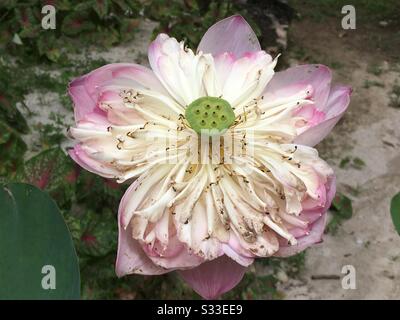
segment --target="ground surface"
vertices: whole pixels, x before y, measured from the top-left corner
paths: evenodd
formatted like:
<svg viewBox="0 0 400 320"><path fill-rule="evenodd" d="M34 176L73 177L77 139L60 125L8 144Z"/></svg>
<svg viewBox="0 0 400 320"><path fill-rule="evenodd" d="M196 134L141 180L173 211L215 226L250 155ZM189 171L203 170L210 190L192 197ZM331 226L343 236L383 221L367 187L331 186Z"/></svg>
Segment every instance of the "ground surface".
<svg viewBox="0 0 400 320"><path fill-rule="evenodd" d="M400 80L399 65L395 58L395 52L400 53L399 30L398 26L381 27L386 23L363 24L355 30L344 31L341 27L339 19L323 17L323 23L312 19L301 19L292 22L289 35L290 43L287 53L291 56L291 65L306 62L317 62L329 65L335 73L334 80L354 87L351 103L347 113L325 142L318 146L321 156L333 166L337 174L338 190L351 197L354 209L353 218L343 223L335 235L325 235L324 242L308 250L305 267L300 273L298 278L281 282L280 287L286 298L293 299L400 299L400 238L394 229L389 212L390 199L400 190L400 108L396 108L393 101L398 98L395 92ZM341 285L342 277L341 270L344 265L354 265L356 272L356 290L344 290ZM359 158L366 164L357 169L352 166L342 166L345 158ZM371 35L380 35L379 43L374 42Z"/></svg>
<svg viewBox="0 0 400 320"><path fill-rule="evenodd" d="M400 298L400 238L394 230L389 213L389 205L391 197L400 190L400 108L394 108L393 101L399 98L395 92L396 85L400 85L400 66L394 58L400 51L400 44L393 41L397 28L389 26L383 27L377 23L367 28L361 27L354 31L343 31L340 26L340 20L336 17L323 17L323 22L304 17L293 22L290 28L288 50L282 54L288 64L316 62L326 64L334 70L335 81L351 85L354 91L348 112L326 141L318 146L322 157L333 166L337 174L338 190L345 193L353 200L354 214L353 218L343 223L335 235L327 234L323 243L308 250L305 266L296 278L290 278L281 272L277 275L280 280L278 288L284 297L290 299L329 299L340 298L363 299L369 298L388 299ZM106 52L92 52L92 58L102 58L109 62L131 62L146 63L147 44L155 23L145 22L141 26L141 30L133 42L113 48ZM49 111L59 110L65 124L72 124L71 112L67 110L51 95L43 95L33 92L26 98L28 108L37 114L29 119L31 125L49 122ZM344 290L341 286L341 270L344 265L353 265L356 270L357 290ZM27 136L28 145L34 146L35 136ZM357 168L352 165L352 159L361 159L361 164ZM379 42L369 36L372 34L379 34ZM344 165L342 159L350 159L350 163Z"/></svg>

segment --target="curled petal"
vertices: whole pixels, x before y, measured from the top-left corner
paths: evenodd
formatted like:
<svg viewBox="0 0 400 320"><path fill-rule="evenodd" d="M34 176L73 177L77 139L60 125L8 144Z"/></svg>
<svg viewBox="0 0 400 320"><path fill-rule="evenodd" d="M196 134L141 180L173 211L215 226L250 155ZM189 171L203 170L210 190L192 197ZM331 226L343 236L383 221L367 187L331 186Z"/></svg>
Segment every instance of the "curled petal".
<svg viewBox="0 0 400 320"><path fill-rule="evenodd" d="M83 168L88 171L99 175L106 178L114 178L120 173L116 169L100 161L94 159L89 156L86 151L82 149L81 145L78 144L72 149L68 151L69 154L72 159Z"/></svg>
<svg viewBox="0 0 400 320"><path fill-rule="evenodd" d="M224 255L214 260L202 264L198 267L189 270L179 271L179 273L182 277L193 289L195 291L205 299L215 299L224 293L230 290L240 282L244 275L246 268L238 264L228 257Z"/></svg>
<svg viewBox="0 0 400 320"><path fill-rule="evenodd" d="M329 96L332 75L330 69L323 65L302 65L290 68L280 72L275 73L273 77L266 87L264 93L264 99L267 101L272 101L276 99L281 99L297 95L300 91L305 91L306 95L314 101L315 105L318 109L323 111Z"/></svg>
<svg viewBox="0 0 400 320"><path fill-rule="evenodd" d="M87 74L74 80L70 83L68 91L73 101L74 105L74 110L75 120L78 121L85 117L85 115L89 114L94 112L96 108L96 102L93 97L90 96L85 87L85 82L87 78ZM105 113L100 110L97 110L98 113L103 114Z"/></svg>
<svg viewBox="0 0 400 320"><path fill-rule="evenodd" d="M137 273L149 275L155 275L168 272L168 271L154 264L151 259L147 256L139 242L132 237L131 228L125 228L122 222L122 216L125 211L127 202L131 195L130 191L135 188L138 182L134 182L131 186L125 193L121 201L118 214L119 235L118 244L118 250L116 264L116 273L118 277L130 274Z"/></svg>
<svg viewBox="0 0 400 320"><path fill-rule="evenodd" d="M134 88L140 87L166 94L165 90L161 84L150 69L136 64L120 63L106 65L72 81L69 86L69 92L74 104L75 119L77 123L87 115L94 112L106 116L106 112L98 108L98 101L104 87L112 87L117 93L119 88L123 87Z"/></svg>
<svg viewBox="0 0 400 320"><path fill-rule="evenodd" d="M186 268L192 268L197 266L204 262L204 259L194 254L193 252L189 252L185 245L179 241L176 236L169 239L168 244L166 248L160 245L151 247L147 245L143 245L143 249L151 260L157 265L163 268L171 270ZM157 246L159 248L156 250Z"/></svg>
<svg viewBox="0 0 400 320"><path fill-rule="evenodd" d="M194 100L205 95L203 84L203 77L211 61L211 56L199 55L195 55L191 49L185 48L183 42L179 42L174 38L170 37L165 34L161 34L150 44L148 52L149 60L152 69L169 93L182 105L188 105Z"/></svg>
<svg viewBox="0 0 400 320"><path fill-rule="evenodd" d="M153 90L158 92L165 93L163 87L151 70L141 65L130 63L115 63L113 64L108 64L93 71L88 74L85 83L85 87L88 93L91 97L98 98L101 92L99 88L106 86L110 87L115 86L117 87L122 86L130 86L134 88L140 86L150 90Z"/></svg>
<svg viewBox="0 0 400 320"><path fill-rule="evenodd" d="M241 58L231 61L230 55L224 54L218 57L215 62L216 77L222 90L222 97L232 104L231 105L235 107L239 104L244 105L253 99L259 97L268 82L274 75L274 68L278 60L272 60L272 57L264 51L258 51L256 52L246 52ZM228 72L230 73L223 74L223 72Z"/></svg>
<svg viewBox="0 0 400 320"><path fill-rule="evenodd" d="M241 265L246 267L250 265L254 262L254 254L252 254L247 250L242 247L238 240L236 235L232 231L230 234L229 244L222 244L222 248L224 253L233 260Z"/></svg>
<svg viewBox="0 0 400 320"><path fill-rule="evenodd" d="M314 211L310 210L312 212L307 212L307 209L303 216L310 217L308 231L305 235L301 234L300 233L301 237L297 238L297 244L290 246L285 245L281 245L278 251L273 255L280 257L286 257L294 255L299 253L304 250L308 247L314 244L318 243L322 241L322 237L326 224L328 216L327 211L329 208L336 192L336 180L334 176L331 176L327 184L326 190L327 190L325 206Z"/></svg>
<svg viewBox="0 0 400 320"><path fill-rule="evenodd" d="M301 252L310 246L314 244L322 242L322 235L324 231L326 224L327 219L327 215L325 212L313 225L311 230L305 235L297 240L297 244L293 246L281 246L280 250L273 256L282 257L286 257L291 256L297 254Z"/></svg>
<svg viewBox="0 0 400 320"><path fill-rule="evenodd" d="M136 273L148 275L156 275L165 273L171 271L162 268L153 263L151 259L146 255L138 241L132 238L130 231L130 229L126 230L119 224L119 230L118 251L116 263L116 273L119 278L125 275Z"/></svg>
<svg viewBox="0 0 400 320"><path fill-rule="evenodd" d="M311 127L301 134L296 138L295 142L304 145L313 146L317 144L325 138L333 128L343 115L347 108L349 104L350 100L351 88L343 86L337 86L332 89L327 102L324 112L326 113L325 120L316 125Z"/></svg>
<svg viewBox="0 0 400 320"><path fill-rule="evenodd" d="M242 16L238 15L234 15L220 21L209 28L201 40L198 48L198 52L201 51L205 53L210 53L214 56L227 52L234 54L238 58L242 57L247 52L260 51L261 48L256 35L250 26Z"/></svg>

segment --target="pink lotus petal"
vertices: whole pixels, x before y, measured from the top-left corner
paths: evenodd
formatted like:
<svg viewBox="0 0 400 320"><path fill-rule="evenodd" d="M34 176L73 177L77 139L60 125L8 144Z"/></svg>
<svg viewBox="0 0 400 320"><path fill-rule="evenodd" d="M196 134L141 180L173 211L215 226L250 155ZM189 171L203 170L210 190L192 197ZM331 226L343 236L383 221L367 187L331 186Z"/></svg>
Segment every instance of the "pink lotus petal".
<svg viewBox="0 0 400 320"><path fill-rule="evenodd" d="M317 125L326 119L326 114L322 111L318 110L314 105L305 105L296 110L294 114L295 116L299 116L303 118L307 121L307 126L313 126Z"/></svg>
<svg viewBox="0 0 400 320"><path fill-rule="evenodd" d="M226 244L222 244L222 249L225 255L226 255L233 260L239 264L245 267L247 267L251 265L254 261L254 257L250 257L242 255L230 246L231 245ZM244 250L243 248L242 251Z"/></svg>
<svg viewBox="0 0 400 320"><path fill-rule="evenodd" d="M219 55L215 61L216 77L219 86L222 90L221 95L229 102L234 105L240 102L244 103L243 98L246 101L257 98L263 91L265 86L271 78L273 76L272 57L264 51L254 51L252 52L245 52L241 58L232 60L232 54L225 54ZM253 87L249 90L249 84L254 82L259 82L258 90ZM263 70L265 76L260 78L258 71Z"/></svg>
<svg viewBox="0 0 400 320"><path fill-rule="evenodd" d="M324 139L329 133L337 123L343 115L347 108L349 104L350 100L351 88L343 86L337 86L332 89L327 102L325 109L326 115L326 119L322 122L317 125L310 128L301 134L296 138L295 143L301 144L303 145L314 146Z"/></svg>
<svg viewBox="0 0 400 320"><path fill-rule="evenodd" d="M245 52L260 51L261 49L259 42L253 30L243 17L239 15L234 15L218 22L209 28L201 40L197 51L201 51L205 53L210 53L215 56L226 52L233 53L238 58L242 57Z"/></svg>
<svg viewBox="0 0 400 320"><path fill-rule="evenodd" d="M124 230L120 224L119 229L118 251L116 263L116 273L118 277L134 273L138 273L148 275L156 275L165 273L171 270L166 270L154 264L150 258L145 254L141 246L138 241L133 239L130 234L130 229Z"/></svg>
<svg viewBox="0 0 400 320"><path fill-rule="evenodd" d="M193 289L195 291L205 299L215 299L224 293L232 289L240 282L244 275L246 268L238 264L228 257L224 255L214 260L206 262L195 268L183 271L179 271L179 273L182 277Z"/></svg>
<svg viewBox="0 0 400 320"><path fill-rule="evenodd" d="M299 253L304 250L308 247L314 244L318 243L322 241L322 237L326 224L328 216L327 211L329 208L336 192L336 180L333 175L328 182L326 187L327 191L325 207L320 209L320 217L314 222L309 226L309 233L297 239L297 245L281 245L278 251L273 255L279 257L286 257L294 255Z"/></svg>
<svg viewBox="0 0 400 320"><path fill-rule="evenodd" d="M299 227L297 227L289 230L290 234L292 234L295 238L299 238L305 236L307 236L310 232L311 231L307 228L304 229Z"/></svg>
<svg viewBox="0 0 400 320"><path fill-rule="evenodd" d="M303 211L309 210L313 210L317 208L325 207L325 203L327 199L327 192L326 187L324 184L320 184L320 185L317 190L317 192L318 198L316 199L309 197L302 201L302 207Z"/></svg>
<svg viewBox="0 0 400 320"><path fill-rule="evenodd" d="M322 235L324 231L326 224L327 218L327 214L323 214L323 216L314 223L311 228L309 234L305 235L297 240L299 242L295 245L291 246L281 246L279 250L273 255L279 257L286 257L291 256L297 254L301 252L310 246L314 244L318 243L322 241Z"/></svg>
<svg viewBox="0 0 400 320"><path fill-rule="evenodd" d="M139 86L165 94L167 94L165 90L157 78L151 70L145 67L136 64L128 63L115 63L106 65L72 81L69 86L69 93L74 103L75 121L77 122L83 118L88 114L94 112L105 114L105 112L99 109L97 105L99 97L104 89L101 89L105 86L114 86L114 90L118 91L118 88L123 87L136 88Z"/></svg>
<svg viewBox="0 0 400 320"><path fill-rule="evenodd" d="M87 77L86 75L73 80L70 84L68 90L69 94L73 101L74 105L74 109L75 121L77 122L81 119L87 114L92 113L96 107L96 102L88 93L85 88L85 82Z"/></svg>
<svg viewBox="0 0 400 320"><path fill-rule="evenodd" d="M331 119L338 116L343 114L344 110L345 112L350 102L350 96L352 92L352 88L348 86L338 85L332 87L329 96L326 106L323 111L326 113L326 118Z"/></svg>
<svg viewBox="0 0 400 320"><path fill-rule="evenodd" d="M188 251L188 249L175 237L169 239L168 247L166 251L163 251L160 245L158 250L150 249L148 245L143 244L143 250L153 262L157 265L170 270L186 268L191 268L199 266L200 264L204 262L204 259Z"/></svg>
<svg viewBox="0 0 400 320"><path fill-rule="evenodd" d="M267 100L281 99L287 97L292 96L302 91L309 91L309 95L315 103L315 105L318 109L323 111L329 96L331 81L332 77L330 69L326 66L316 64L318 65L302 65L290 68L286 70L276 73L266 87L264 93L264 98Z"/></svg>
<svg viewBox="0 0 400 320"><path fill-rule="evenodd" d="M162 33L157 36L155 40L151 43L148 49L148 53L149 63L153 71L157 74L159 73L158 63L161 56L163 55L162 51L162 47L163 43L169 39L168 35ZM177 51L180 48L176 48Z"/></svg>
<svg viewBox="0 0 400 320"><path fill-rule="evenodd" d="M134 273L139 273L149 275L156 275L165 273L170 271L162 268L154 264L144 251L138 241L132 238L131 231L129 224L126 230L122 225L122 215L124 211L127 198L131 196L130 192L135 186L135 181L126 192L121 200L118 215L119 234L118 245L118 250L116 262L116 273L118 277Z"/></svg>
<svg viewBox="0 0 400 320"><path fill-rule="evenodd" d="M96 130L102 131L106 131L110 124L109 120L107 119L107 115L101 110L97 107L93 112L85 114L77 123L79 125L87 126Z"/></svg>
<svg viewBox="0 0 400 320"><path fill-rule="evenodd" d="M134 88L138 86L138 84L148 89L156 91L163 91L163 87L151 70L143 66L131 63L115 63L106 65L95 70L88 74L85 82L85 86L90 96L97 98L100 93L99 88L107 83L108 86L113 84L113 82L117 85L123 83L130 85Z"/></svg>

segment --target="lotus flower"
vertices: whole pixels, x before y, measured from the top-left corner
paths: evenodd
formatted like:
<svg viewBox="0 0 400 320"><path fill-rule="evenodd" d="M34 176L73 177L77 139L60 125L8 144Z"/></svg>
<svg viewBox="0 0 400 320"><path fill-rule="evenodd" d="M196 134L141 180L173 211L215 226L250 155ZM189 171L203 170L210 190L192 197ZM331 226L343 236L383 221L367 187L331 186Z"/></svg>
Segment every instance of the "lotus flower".
<svg viewBox="0 0 400 320"><path fill-rule="evenodd" d="M159 275L176 270L196 292L205 298L215 298L231 289L240 282L248 266L257 258L290 256L300 252L311 245L320 242L327 219L327 212L335 192L334 172L313 147L325 137L342 116L349 103L351 88L343 86L331 86L331 71L324 65L302 65L279 72L273 72L278 61L261 49L253 30L241 16L236 15L218 22L206 32L196 52L165 34L161 34L151 43L148 53L151 68L129 63L108 64L70 83L69 92L74 102L76 125L69 133L78 142L69 154L81 167L102 177L132 182L122 199L119 208L119 242L116 270L118 277L130 274ZM226 142L216 150L223 152L218 161L199 161L199 154L206 154L205 159L213 159L214 153L205 142L225 137L239 153L228 153Z"/></svg>

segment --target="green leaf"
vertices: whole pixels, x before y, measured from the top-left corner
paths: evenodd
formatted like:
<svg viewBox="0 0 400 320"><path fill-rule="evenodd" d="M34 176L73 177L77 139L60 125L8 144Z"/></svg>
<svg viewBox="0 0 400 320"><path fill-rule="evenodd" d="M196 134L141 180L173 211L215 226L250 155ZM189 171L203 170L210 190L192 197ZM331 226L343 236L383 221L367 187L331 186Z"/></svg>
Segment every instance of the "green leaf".
<svg viewBox="0 0 400 320"><path fill-rule="evenodd" d="M396 230L400 236L400 192L399 192L392 198L391 203L390 209L392 220Z"/></svg>
<svg viewBox="0 0 400 320"><path fill-rule="evenodd" d="M51 61L56 62L60 59L62 55L62 50L59 48L63 48L64 44L61 40L56 38L56 36L55 32L51 31L47 31L46 34L39 37L36 43L38 52L41 56L45 56Z"/></svg>
<svg viewBox="0 0 400 320"><path fill-rule="evenodd" d="M40 153L26 161L24 167L22 167L17 171L16 180L34 185L41 189L48 191L53 198L60 204L64 204L73 199L75 191L75 182L77 179L78 174L75 166L72 161L59 147L46 150Z"/></svg>
<svg viewBox="0 0 400 320"><path fill-rule="evenodd" d="M108 254L116 251L117 247L118 232L116 214L108 209L104 209L103 212L95 212L90 210L78 216L74 215L67 215L66 218L67 223L70 228L79 256L102 257Z"/></svg>
<svg viewBox="0 0 400 320"><path fill-rule="evenodd" d="M335 197L332 202L332 209L336 211L338 216L341 218L346 219L350 219L352 216L353 212L351 199L340 193L337 193Z"/></svg>
<svg viewBox="0 0 400 320"><path fill-rule="evenodd" d="M0 271L0 298L5 299L80 299L80 278L78 261L69 231L55 202L45 193L33 186L19 183L13 183L0 188ZM51 280L47 280L52 271L46 271L45 266L53 266L55 271L55 289L43 289L42 284L51 284Z"/></svg>
<svg viewBox="0 0 400 320"><path fill-rule="evenodd" d="M113 0L114 3L124 12L126 12L130 10L130 8L128 4L127 5L126 1L122 0Z"/></svg>
<svg viewBox="0 0 400 320"><path fill-rule="evenodd" d="M0 162L0 176L9 176L14 174L17 169L23 162L23 156L27 149L25 142L23 141L18 133L6 124L0 121L0 159L2 159Z"/></svg>
<svg viewBox="0 0 400 320"><path fill-rule="evenodd" d="M332 202L330 209L333 210L333 216L328 224L325 232L333 234L336 234L343 220L351 219L353 212L352 205L352 201L346 196L338 192Z"/></svg>
<svg viewBox="0 0 400 320"><path fill-rule="evenodd" d="M339 165L339 167L343 169L344 168L349 164L351 159L349 158L351 157L346 156L346 157L342 159Z"/></svg>
<svg viewBox="0 0 400 320"><path fill-rule="evenodd" d="M361 159L357 157L356 156L353 160L353 164L352 164L354 168L360 170L364 167L365 167L365 162Z"/></svg>
<svg viewBox="0 0 400 320"><path fill-rule="evenodd" d="M81 33L82 33L95 30L95 26L91 21L90 23L90 18L84 13L79 12L75 12L67 15L64 19L62 23L61 31L66 35L71 36L75 36Z"/></svg>
<svg viewBox="0 0 400 320"><path fill-rule="evenodd" d="M85 205L89 204L91 209L95 211L101 211L104 207L117 209L120 201L128 185L119 184L110 179L106 179L98 176L83 169L78 176L77 186L77 190L76 194L78 203L81 202L85 204Z"/></svg>
<svg viewBox="0 0 400 320"><path fill-rule="evenodd" d="M19 35L21 38L26 37L34 37L40 29L40 25L36 18L34 14L33 8L30 8L29 6L26 6L16 9L15 13L15 17L17 20L19 28L20 26Z"/></svg>
<svg viewBox="0 0 400 320"><path fill-rule="evenodd" d="M57 0L56 5L56 6L57 11L64 11L73 10L71 9L75 6L68 0Z"/></svg>

